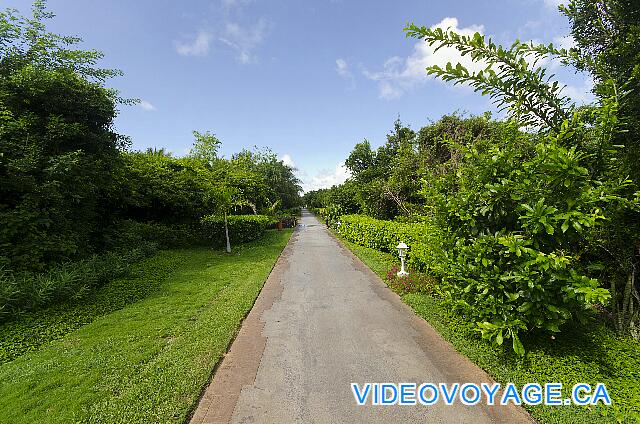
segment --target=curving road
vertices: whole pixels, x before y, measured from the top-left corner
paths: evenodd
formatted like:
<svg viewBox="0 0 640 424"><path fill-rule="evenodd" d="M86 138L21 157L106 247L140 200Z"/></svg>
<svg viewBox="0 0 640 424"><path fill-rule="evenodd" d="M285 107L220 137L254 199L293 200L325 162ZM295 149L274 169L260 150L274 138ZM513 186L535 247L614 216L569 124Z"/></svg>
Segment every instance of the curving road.
<svg viewBox="0 0 640 424"><path fill-rule="evenodd" d="M367 268L335 239L315 217L304 210L301 223L279 260L234 343L217 370L192 419L191 423L419 423L450 423L533 422L523 409L515 407L464 406L460 404L446 406L441 402L433 406L356 406L350 383L380 382L450 383L457 382L491 382L487 375L459 354L424 321L418 317Z"/></svg>

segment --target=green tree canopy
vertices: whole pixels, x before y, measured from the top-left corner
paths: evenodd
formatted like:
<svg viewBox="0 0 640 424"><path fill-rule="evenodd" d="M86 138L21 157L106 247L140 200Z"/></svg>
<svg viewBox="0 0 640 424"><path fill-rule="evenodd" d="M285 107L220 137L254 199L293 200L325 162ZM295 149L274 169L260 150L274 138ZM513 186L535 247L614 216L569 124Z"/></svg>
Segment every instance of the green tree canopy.
<svg viewBox="0 0 640 424"><path fill-rule="evenodd" d="M45 31L45 21L54 15L45 10L44 1L35 1L31 18L21 16L14 10L0 11L0 153L0 263L19 268L42 268L46 264L90 253L105 219L107 198L113 193L113 170L118 164L118 150L127 144L128 139L117 134L113 129L118 99L115 91L104 88L103 81L119 72L94 67L101 56L100 52L72 49L80 38L59 36Z"/></svg>

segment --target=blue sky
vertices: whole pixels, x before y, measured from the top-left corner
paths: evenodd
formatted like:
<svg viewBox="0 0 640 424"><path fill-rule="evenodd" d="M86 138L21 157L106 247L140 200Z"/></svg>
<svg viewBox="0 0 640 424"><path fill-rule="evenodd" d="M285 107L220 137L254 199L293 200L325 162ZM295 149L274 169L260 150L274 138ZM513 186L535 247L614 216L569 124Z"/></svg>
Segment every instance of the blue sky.
<svg viewBox="0 0 640 424"><path fill-rule="evenodd" d="M570 44L568 21L556 11L559 0L356 1L352 0L196 0L183 2L164 0L49 0L49 9L57 15L48 27L53 32L83 37L83 46L105 52L104 66L121 69L125 75L108 82L124 96L143 100L138 106L122 106L116 125L118 131L133 138L133 148L164 147L178 155L185 155L192 142L191 130L212 131L222 140L222 153L227 156L244 148L269 146L287 162L295 163L306 190L341 182L347 175L340 165L355 144L366 137L375 147L383 143L397 116L415 129L454 111L477 114L493 109L487 99L464 87L455 88L425 75L424 66L456 59L452 52L442 51L435 55L422 43L405 37L402 29L408 21L427 26L439 25L470 33L479 31L507 45L515 39ZM558 69L560 80L569 85L568 92L578 101L588 101L590 82L585 76ZM28 12L29 0L4 0L2 5Z"/></svg>

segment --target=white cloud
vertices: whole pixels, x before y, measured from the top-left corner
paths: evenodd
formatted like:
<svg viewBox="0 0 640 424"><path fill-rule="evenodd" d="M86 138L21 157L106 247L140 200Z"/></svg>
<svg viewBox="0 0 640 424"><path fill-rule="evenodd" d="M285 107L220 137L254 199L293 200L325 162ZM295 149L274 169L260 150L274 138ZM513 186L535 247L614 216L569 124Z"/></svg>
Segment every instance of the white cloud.
<svg viewBox="0 0 640 424"><path fill-rule="evenodd" d="M286 165L292 168L296 168L295 162L294 162L292 158L289 154L285 154L279 159Z"/></svg>
<svg viewBox="0 0 640 424"><path fill-rule="evenodd" d="M566 85L561 93L569 97L578 104L587 104L591 103L595 101L595 97L592 92L594 85L594 80L590 77L586 77L583 81L581 85Z"/></svg>
<svg viewBox="0 0 640 424"><path fill-rule="evenodd" d="M302 189L306 192L323 188L329 188L335 185L339 185L352 175L343 163L339 163L333 170L329 169L321 170L313 177L302 182Z"/></svg>
<svg viewBox="0 0 640 424"><path fill-rule="evenodd" d="M387 99L397 98L406 92L424 83L431 78L425 71L428 66L438 65L444 67L449 61L454 65L460 63L472 71L479 71L487 66L473 61L467 56L462 56L454 47L444 47L435 52L435 46L431 46L424 41L420 41L415 44L413 53L407 59L396 56L390 58L384 63L382 71L372 72L364 69L363 74L369 79L378 82L380 97ZM439 28L456 32L459 34L471 36L477 32L483 33L485 28L481 25L472 25L468 27L459 28L457 17L448 17L430 28Z"/></svg>
<svg viewBox="0 0 640 424"><path fill-rule="evenodd" d="M346 60L341 58L335 60L336 66L335 70L342 79L348 81L347 89L352 90L356 88L355 80L354 76L350 69L350 67Z"/></svg>
<svg viewBox="0 0 640 424"><path fill-rule="evenodd" d="M256 57L253 53L253 50L262 43L272 28L272 24L264 18L260 18L254 25L247 26L243 26L237 23L229 22L225 24L223 35L218 40L229 46L237 52L237 58L239 62L244 64L251 63L256 61Z"/></svg>
<svg viewBox="0 0 640 424"><path fill-rule="evenodd" d="M351 77L351 73L349 69L348 63L343 59L340 58L336 60L336 71L340 76L345 77Z"/></svg>
<svg viewBox="0 0 640 424"><path fill-rule="evenodd" d="M156 107L151 103L145 100L140 100L140 101L138 104L143 110L148 111L155 111L156 109Z"/></svg>
<svg viewBox="0 0 640 424"><path fill-rule="evenodd" d="M566 0L544 0L545 5L549 8L555 10L557 10L560 5L568 3L568 1Z"/></svg>
<svg viewBox="0 0 640 424"><path fill-rule="evenodd" d="M205 31L199 31L193 41L189 42L175 42L175 47L177 52L182 55L187 56L204 56L208 54L210 47L212 36L209 32Z"/></svg>
<svg viewBox="0 0 640 424"><path fill-rule="evenodd" d="M575 40L571 34L568 34L570 35L554 37L553 42L555 46L559 48L563 48L568 50L575 47L577 45Z"/></svg>

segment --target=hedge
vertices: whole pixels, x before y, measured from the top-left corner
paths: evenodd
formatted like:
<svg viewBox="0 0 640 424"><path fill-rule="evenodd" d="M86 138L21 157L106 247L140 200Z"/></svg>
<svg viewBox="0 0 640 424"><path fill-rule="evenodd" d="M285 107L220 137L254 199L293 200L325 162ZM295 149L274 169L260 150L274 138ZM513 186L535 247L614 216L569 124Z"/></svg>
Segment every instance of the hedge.
<svg viewBox="0 0 640 424"><path fill-rule="evenodd" d="M362 215L344 215L339 218L338 232L345 238L354 243L381 251L395 253L399 242L405 242L409 247L407 264L410 268L424 272L429 272L437 276L442 275L442 270L449 262L444 245L444 241L442 233L438 228L427 220L413 223L380 220Z"/></svg>
<svg viewBox="0 0 640 424"><path fill-rule="evenodd" d="M228 218L228 226L230 239L232 243L240 243L255 240L263 236L267 228L273 222L272 218L261 215L230 215ZM225 232L224 217L211 215L202 218L202 230L204 235L214 244L222 244L225 240Z"/></svg>
<svg viewBox="0 0 640 424"><path fill-rule="evenodd" d="M202 231L202 226L200 223L188 224L177 224L169 225L151 222L139 222L131 220L123 220L116 227L107 234L107 243L106 250L123 250L146 243L152 243L161 249L166 249L181 248L195 246L203 246L211 244L211 242Z"/></svg>

